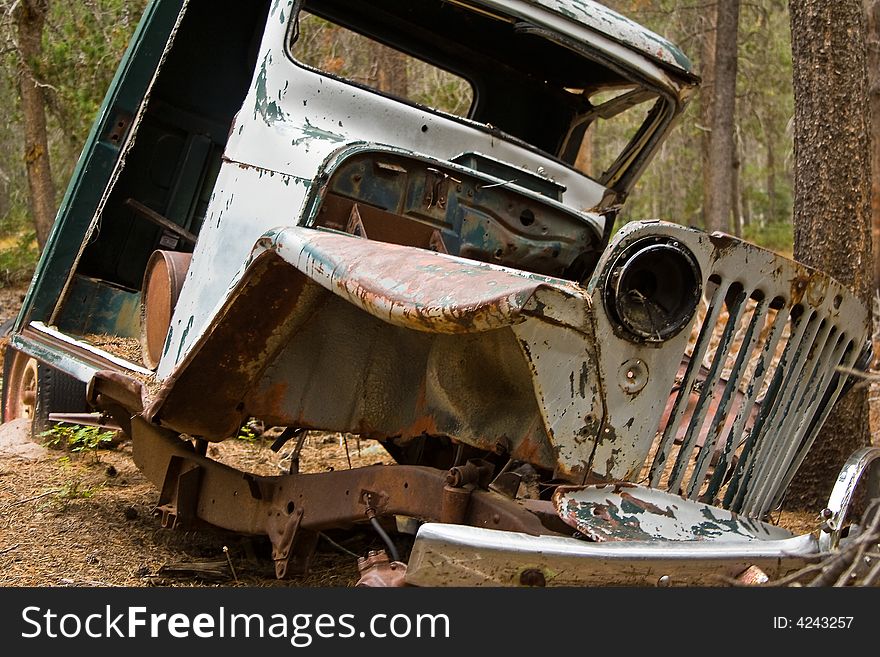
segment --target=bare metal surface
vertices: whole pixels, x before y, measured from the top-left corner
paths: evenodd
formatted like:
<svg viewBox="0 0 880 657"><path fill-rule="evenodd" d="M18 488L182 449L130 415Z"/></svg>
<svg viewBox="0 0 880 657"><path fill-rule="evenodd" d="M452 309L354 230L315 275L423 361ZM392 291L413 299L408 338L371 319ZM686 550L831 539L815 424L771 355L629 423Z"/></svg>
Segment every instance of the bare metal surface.
<svg viewBox="0 0 880 657"><path fill-rule="evenodd" d="M860 518L853 518L851 512L855 493L860 483L867 483L868 490L864 491L867 501L880 496L880 447L865 447L853 453L841 469L830 496L827 508L824 512L824 517L828 520L819 538L821 548L825 551L837 549L843 534L849 523L857 522Z"/></svg>
<svg viewBox="0 0 880 657"><path fill-rule="evenodd" d="M111 369L118 371L132 373L148 377L153 375L151 371L99 348L65 334L40 322L31 322L22 332L11 337L11 342L14 346L39 359L54 365L56 360L61 358L68 359L72 362L60 368L86 383L96 371Z"/></svg>
<svg viewBox="0 0 880 657"><path fill-rule="evenodd" d="M541 572L547 586L598 586L603 585L658 586L665 577L664 585L717 585L726 583L754 564L773 577L796 570L818 553L815 536L807 535L782 540L726 542L716 541L633 541L606 543L592 543L574 538L528 535L463 526L426 523L420 529L411 553L406 579L407 583L419 586L520 586L522 573L528 570Z"/></svg>

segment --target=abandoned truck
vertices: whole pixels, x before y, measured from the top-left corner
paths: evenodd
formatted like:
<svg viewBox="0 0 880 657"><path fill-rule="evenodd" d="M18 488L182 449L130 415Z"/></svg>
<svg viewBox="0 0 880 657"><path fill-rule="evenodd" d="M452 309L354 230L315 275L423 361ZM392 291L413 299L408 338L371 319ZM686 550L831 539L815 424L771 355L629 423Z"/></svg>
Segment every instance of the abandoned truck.
<svg viewBox="0 0 880 657"><path fill-rule="evenodd" d="M868 314L851 293L825 274L736 239L652 219L613 229L621 205L699 85L689 61L673 44L591 0L264 0L152 0L105 99L9 341L3 388L3 418L33 416L35 428L88 411L116 424L131 438L134 461L159 490L157 511L168 528L202 523L269 538L279 578L305 570L320 531L371 523L393 550L403 531L415 535L406 565L371 556L372 575L413 585L702 584L755 567L777 577L846 539L853 491L875 463L879 450L862 449L845 465L826 511L823 532L796 536L769 521L832 406L867 353ZM397 464L259 477L210 459L207 444L235 436L252 417L283 431L274 447L296 457L306 431L345 432L379 441ZM404 84L373 63L382 58L408 66ZM107 345L139 343L137 355Z"/></svg>

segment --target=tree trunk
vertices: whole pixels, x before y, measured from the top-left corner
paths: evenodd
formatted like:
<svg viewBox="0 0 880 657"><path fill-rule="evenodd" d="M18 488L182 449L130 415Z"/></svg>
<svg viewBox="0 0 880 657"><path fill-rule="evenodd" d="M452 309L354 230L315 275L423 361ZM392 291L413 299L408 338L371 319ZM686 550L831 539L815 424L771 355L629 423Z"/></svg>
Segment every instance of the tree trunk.
<svg viewBox="0 0 880 657"><path fill-rule="evenodd" d="M767 214L765 218L765 223L772 223L778 220L777 186L776 169L776 156L775 151L777 147L776 133L768 120L764 131L766 142L766 176Z"/></svg>
<svg viewBox="0 0 880 657"><path fill-rule="evenodd" d="M703 27L701 31L701 72L703 80L700 95L700 119L702 130L700 142L702 170L702 187L703 203L702 210L703 228L708 227L708 207L711 194L710 157L710 144L714 117L715 71L716 25L717 5L707 6Z"/></svg>
<svg viewBox="0 0 880 657"><path fill-rule="evenodd" d="M734 129L734 142L732 168L731 195L731 205L733 213L733 232L738 237L743 237L744 219L743 194L743 188L741 170L742 165L741 150L739 140L738 130Z"/></svg>
<svg viewBox="0 0 880 657"><path fill-rule="evenodd" d="M790 0L795 108L794 127L795 158L794 253L798 260L823 270L848 287L870 308L872 280L869 115L867 94L866 40L862 0ZM856 388L839 402L793 482L788 499L795 506L814 509L825 500L847 455L869 442L866 389Z"/></svg>
<svg viewBox="0 0 880 657"><path fill-rule="evenodd" d="M19 0L14 15L17 30L19 57L18 83L24 127L25 159L29 191L29 207L40 249L44 247L55 218L55 190L52 178L49 159L44 90L38 83L34 70L42 54L42 37L48 6L48 0Z"/></svg>
<svg viewBox="0 0 880 657"><path fill-rule="evenodd" d="M869 96L871 117L872 153L872 174L871 191L873 253L874 257L873 282L875 289L880 289L880 0L865 0L864 4L867 20L867 49Z"/></svg>
<svg viewBox="0 0 880 657"><path fill-rule="evenodd" d="M372 82L373 86L380 91L404 99L408 97L407 59L404 54L374 42L372 46L372 55L374 63L375 78Z"/></svg>
<svg viewBox="0 0 880 657"><path fill-rule="evenodd" d="M739 0L718 0L715 59L714 105L709 148L709 196L707 200L707 230L729 232L732 212L734 161L735 146L734 142L739 8Z"/></svg>

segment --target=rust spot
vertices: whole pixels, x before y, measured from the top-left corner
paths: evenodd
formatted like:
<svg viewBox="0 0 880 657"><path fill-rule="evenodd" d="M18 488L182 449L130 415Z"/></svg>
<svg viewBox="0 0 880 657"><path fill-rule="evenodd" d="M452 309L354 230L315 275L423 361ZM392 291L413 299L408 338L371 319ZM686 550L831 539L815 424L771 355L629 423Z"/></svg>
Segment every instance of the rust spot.
<svg viewBox="0 0 880 657"><path fill-rule="evenodd" d="M794 305L801 303L809 285L810 281L810 275L798 274L790 282L790 294L791 304Z"/></svg>
<svg viewBox="0 0 880 657"><path fill-rule="evenodd" d="M717 257L721 257L727 251L737 247L740 243L738 239L726 234L718 232L716 232L709 235L709 241L714 247L717 253Z"/></svg>
<svg viewBox="0 0 880 657"><path fill-rule="evenodd" d="M664 510L652 503L640 499L627 492L622 492L620 496L622 500L626 500L640 509L653 513L653 514L666 516L674 519L675 516L671 508L668 507Z"/></svg>
<svg viewBox="0 0 880 657"><path fill-rule="evenodd" d="M278 382L270 387L258 397L248 396L246 406L256 415L263 417L283 417L286 415L285 410L285 403L286 395L289 385L285 382Z"/></svg>
<svg viewBox="0 0 880 657"><path fill-rule="evenodd" d="M400 431L401 438L409 438L424 435L435 435L443 433L438 427L436 419L430 415L425 415L418 418L411 424Z"/></svg>

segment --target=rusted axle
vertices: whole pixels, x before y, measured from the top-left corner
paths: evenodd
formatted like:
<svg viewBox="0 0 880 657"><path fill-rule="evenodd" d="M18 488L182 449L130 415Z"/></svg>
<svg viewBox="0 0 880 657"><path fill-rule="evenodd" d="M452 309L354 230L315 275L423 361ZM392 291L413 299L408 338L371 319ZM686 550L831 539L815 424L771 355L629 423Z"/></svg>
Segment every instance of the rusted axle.
<svg viewBox="0 0 880 657"><path fill-rule="evenodd" d="M528 533L534 535L550 533L533 514L514 501L492 492L466 488L454 489L447 485L447 471L419 466L375 466L313 474L298 474L269 477L245 473L198 454L190 443L137 417L132 420L133 454L137 466L161 491L158 508L165 527L186 526L198 520L236 532L268 535L275 549L276 572L280 578L288 574L291 557L301 540L309 541L315 532L329 528L350 526L367 520L368 515L414 517L422 520L448 522L449 495L469 497L460 521L467 525Z"/></svg>

